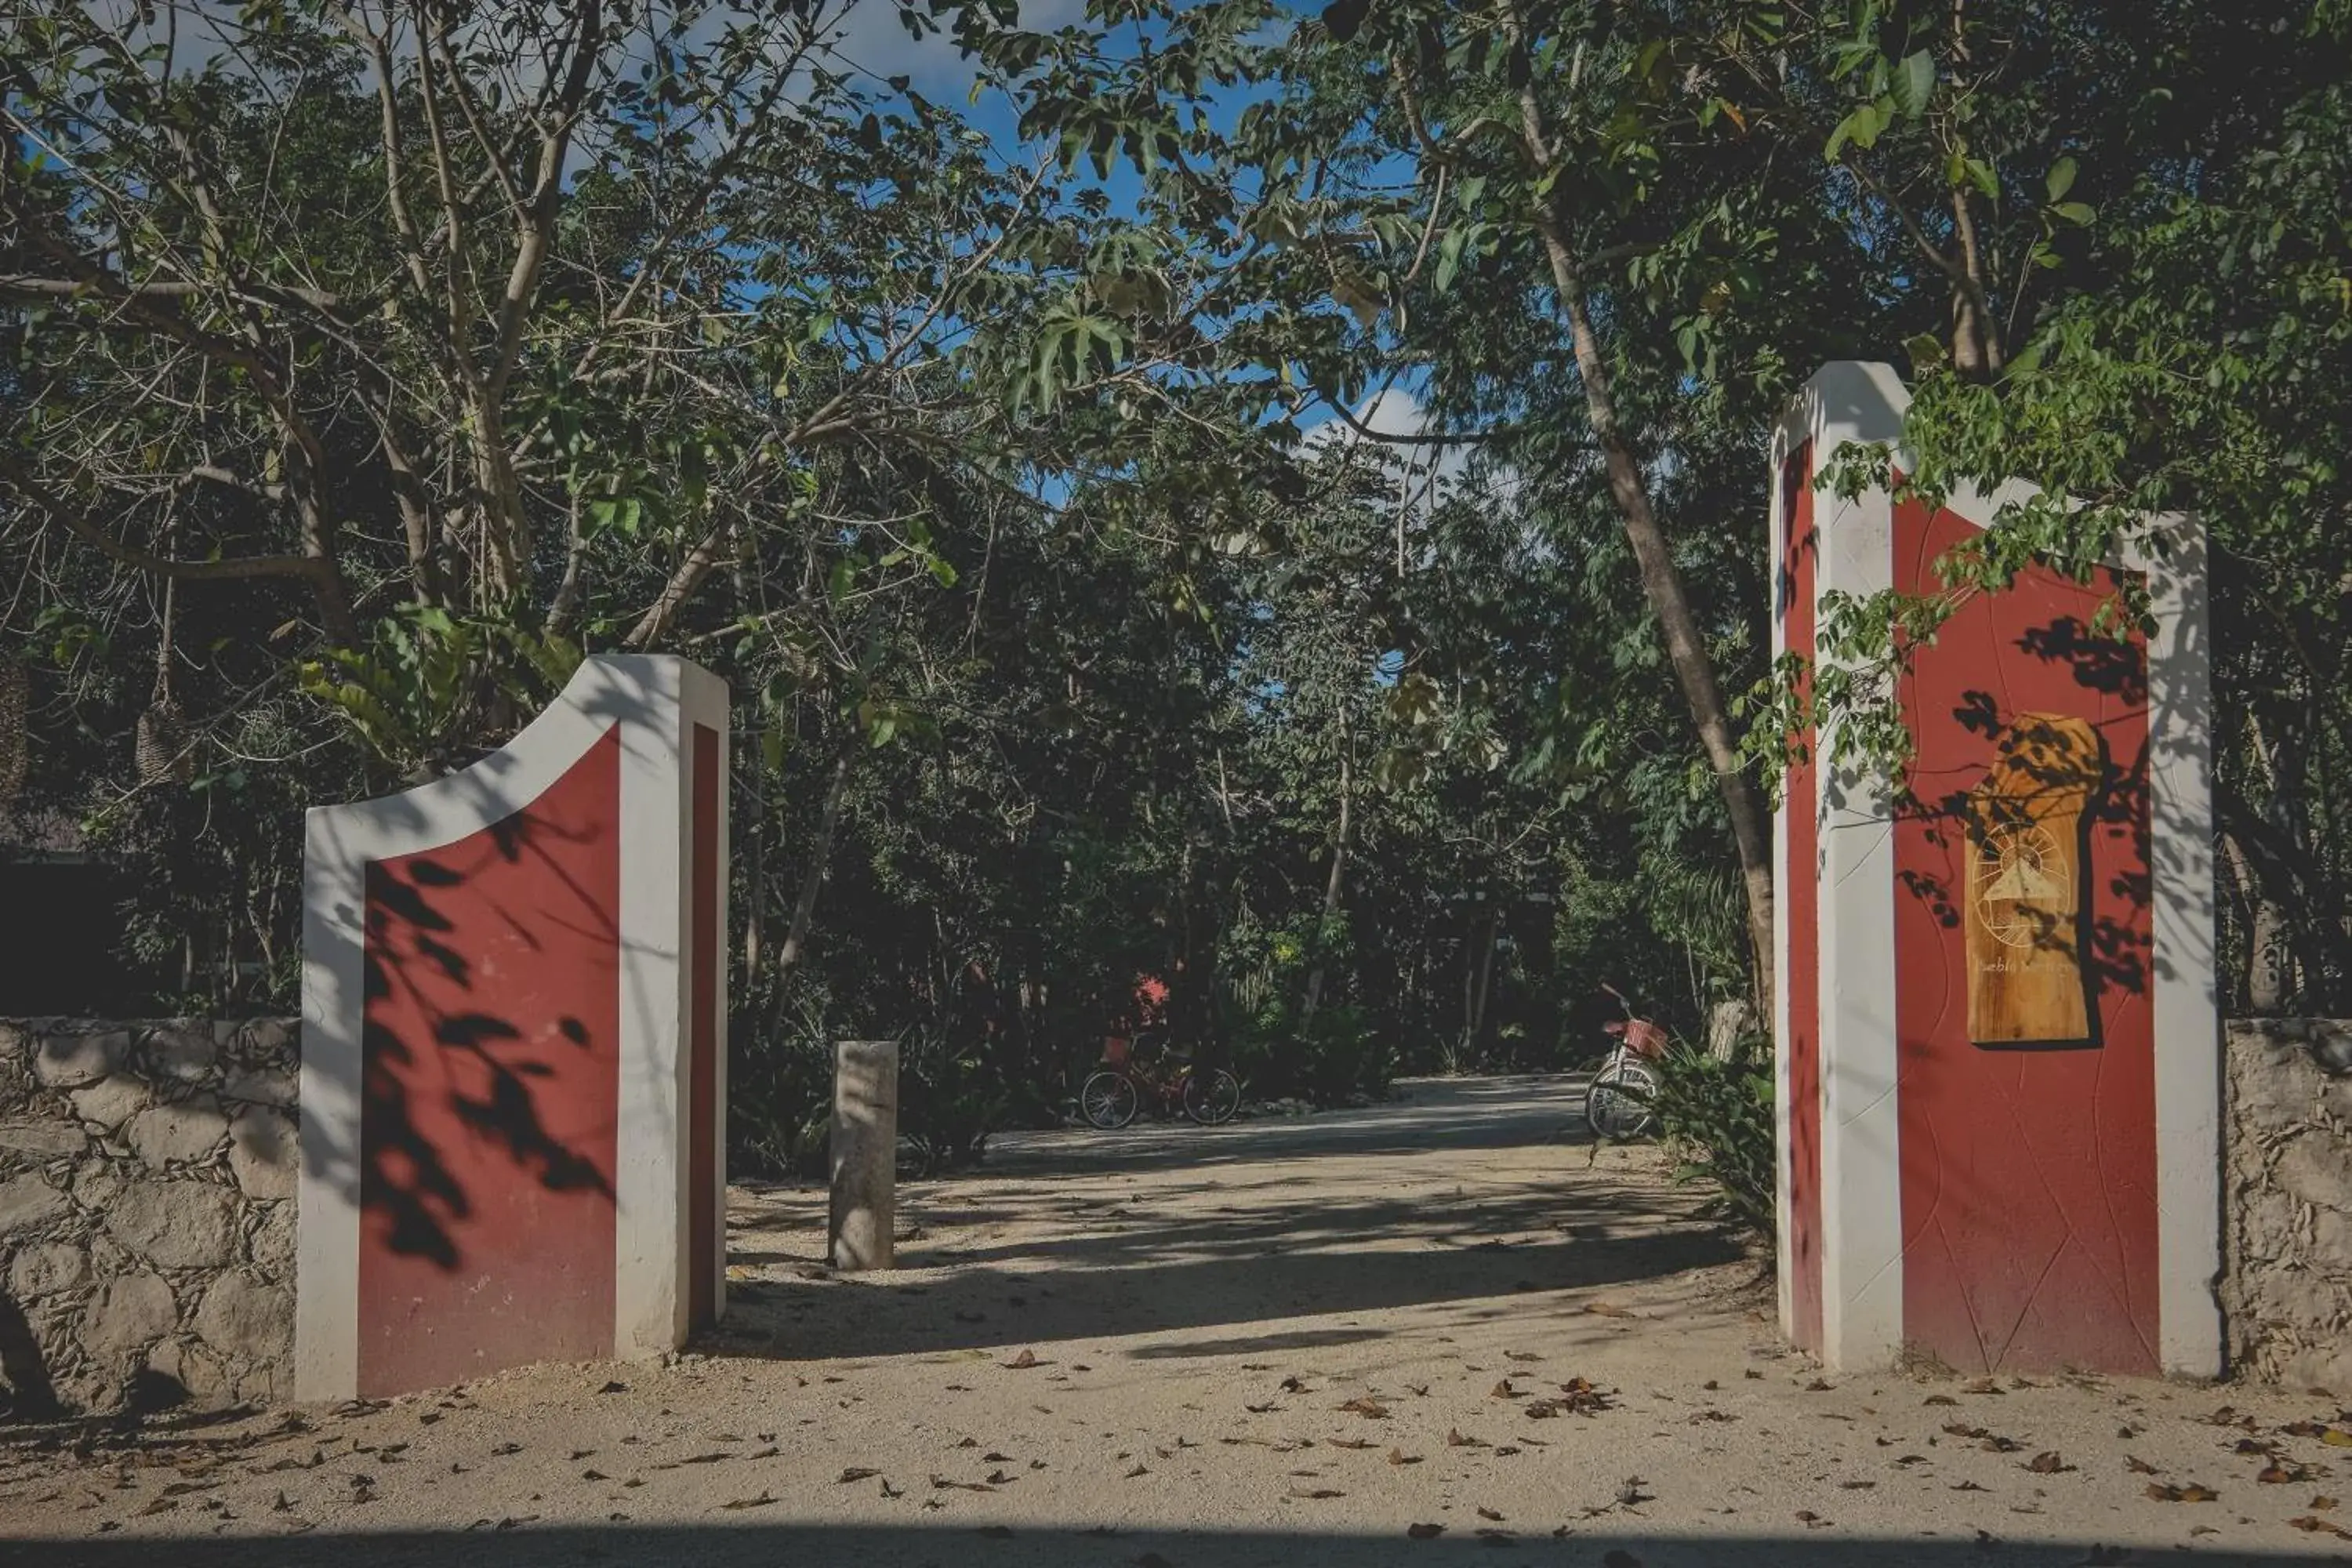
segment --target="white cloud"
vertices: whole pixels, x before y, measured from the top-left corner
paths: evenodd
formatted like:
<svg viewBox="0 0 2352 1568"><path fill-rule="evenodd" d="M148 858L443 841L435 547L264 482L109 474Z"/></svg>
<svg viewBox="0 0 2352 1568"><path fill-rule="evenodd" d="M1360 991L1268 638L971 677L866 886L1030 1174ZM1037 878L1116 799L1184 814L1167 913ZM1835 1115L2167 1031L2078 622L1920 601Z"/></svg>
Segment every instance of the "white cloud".
<svg viewBox="0 0 2352 1568"><path fill-rule="evenodd" d="M1456 492L1468 476L1472 449L1464 444L1434 441L1378 441L1336 415L1304 433L1301 447L1311 455L1329 446L1377 445L1399 476L1402 492L1420 509ZM1391 386L1373 395L1353 411L1356 423L1378 436L1419 437L1432 429L1432 416L1424 405L1410 391Z"/></svg>

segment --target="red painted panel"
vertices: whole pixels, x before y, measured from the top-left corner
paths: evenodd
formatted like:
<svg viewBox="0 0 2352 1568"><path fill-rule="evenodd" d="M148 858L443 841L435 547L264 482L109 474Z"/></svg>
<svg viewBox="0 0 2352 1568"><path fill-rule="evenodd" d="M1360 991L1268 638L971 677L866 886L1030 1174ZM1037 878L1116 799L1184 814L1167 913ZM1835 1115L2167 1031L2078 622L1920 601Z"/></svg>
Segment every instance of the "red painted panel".
<svg viewBox="0 0 2352 1568"><path fill-rule="evenodd" d="M1792 1261L1794 1339L1801 1348L1819 1351L1822 1342L1820 1025L1819 1009L1817 769L1812 755L1814 731L1809 722L1797 736L1804 755L1790 768L1786 783L1787 859L1780 879L1789 931L1789 946L1790 1235L1782 1239ZM1775 581L1786 648L1810 659L1813 653L1817 551L1809 443L1786 460L1781 479L1783 516L1788 519L1788 544Z"/></svg>
<svg viewBox="0 0 2352 1568"><path fill-rule="evenodd" d="M692 916L689 949L691 1019L689 1050L689 1324L698 1329L715 1321L721 1239L718 1196L719 1139L717 1085L719 1000L714 964L722 938L719 920L721 868L719 837L720 783L718 736L712 727L697 724L693 729L690 846Z"/></svg>
<svg viewBox="0 0 2352 1568"><path fill-rule="evenodd" d="M2145 646L2094 635L2093 619L2119 584L2110 573L2085 585L2036 568L2005 593L1971 598L1921 657L1901 692L1919 747L1913 785L1919 800L1897 823L1896 970L1905 1331L1908 1341L1966 1370L2045 1369L2068 1364L2120 1373L2158 1371L2158 1311ZM2088 820L2086 908L2095 1041L1986 1048L1969 1041L1964 919L1966 831L1953 811L1957 797L1985 776L2000 728L2027 711L2077 716L2095 725L2107 751L2107 784ZM1895 509L1895 586L1907 592L1933 591L1935 559L1975 531L1965 519L1908 504Z"/></svg>
<svg viewBox="0 0 2352 1568"><path fill-rule="evenodd" d="M496 826L448 846L371 864L367 869L357 1387L364 1396L442 1385L530 1361L603 1358L613 1351L619 1021L619 734L608 731L540 799Z"/></svg>

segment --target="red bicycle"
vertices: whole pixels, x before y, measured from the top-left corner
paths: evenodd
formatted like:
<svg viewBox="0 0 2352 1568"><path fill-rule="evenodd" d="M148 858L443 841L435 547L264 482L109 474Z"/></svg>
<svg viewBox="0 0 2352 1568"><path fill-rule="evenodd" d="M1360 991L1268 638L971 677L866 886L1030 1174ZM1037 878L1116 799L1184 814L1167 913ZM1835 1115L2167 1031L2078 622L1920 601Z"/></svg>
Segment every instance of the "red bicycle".
<svg viewBox="0 0 2352 1568"><path fill-rule="evenodd" d="M1178 1110L1198 1124L1213 1125L1228 1121L1237 1113L1242 1088L1234 1075L1224 1068L1204 1068L1189 1061L1172 1061L1162 1049L1158 1068L1137 1057L1134 1041L1117 1036L1105 1040L1104 1065L1086 1079L1079 1093L1080 1110L1089 1124L1105 1131L1129 1126L1149 1098L1164 1116Z"/></svg>
<svg viewBox="0 0 2352 1568"><path fill-rule="evenodd" d="M1627 1017L1604 1024L1603 1031L1612 1038L1612 1047L1588 1085L1585 1099L1585 1119L1596 1138L1627 1140L1644 1135L1654 1123L1654 1100L1659 1085L1654 1063L1667 1052L1668 1036L1658 1025L1634 1016L1630 1004L1622 994L1605 984L1601 986L1623 1006Z"/></svg>

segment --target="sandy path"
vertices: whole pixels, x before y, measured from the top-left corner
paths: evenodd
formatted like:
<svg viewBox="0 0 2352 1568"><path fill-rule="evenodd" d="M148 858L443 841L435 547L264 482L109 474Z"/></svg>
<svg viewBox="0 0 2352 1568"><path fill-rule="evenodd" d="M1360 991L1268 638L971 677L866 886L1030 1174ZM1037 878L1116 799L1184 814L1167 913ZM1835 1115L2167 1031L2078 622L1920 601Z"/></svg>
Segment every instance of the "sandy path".
<svg viewBox="0 0 2352 1568"><path fill-rule="evenodd" d="M1009 1565L1642 1564L2276 1562L2331 1554L2352 1542L2290 1523L2352 1519L2315 1500L2352 1489L2352 1449L2278 1428L2338 1415L2326 1399L2149 1384L1827 1378L1776 1343L1752 1265L1699 1222L1648 1151L1593 1151L1564 1137L1577 1102L1566 1079L1413 1083L1392 1106L1280 1121L1006 1138L982 1176L909 1186L898 1272L842 1280L822 1268L823 1194L795 1188L735 1194L733 1305L724 1332L673 1367L549 1367L369 1410L271 1415L73 1447L19 1442L0 1451L0 1563L156 1564L627 1563ZM2217 1500L2158 1502L2147 1489L2195 1482ZM1608 1392L1596 1411L1574 1409L1579 1378ZM2223 1404L2250 1414L2251 1427L2210 1421Z"/></svg>

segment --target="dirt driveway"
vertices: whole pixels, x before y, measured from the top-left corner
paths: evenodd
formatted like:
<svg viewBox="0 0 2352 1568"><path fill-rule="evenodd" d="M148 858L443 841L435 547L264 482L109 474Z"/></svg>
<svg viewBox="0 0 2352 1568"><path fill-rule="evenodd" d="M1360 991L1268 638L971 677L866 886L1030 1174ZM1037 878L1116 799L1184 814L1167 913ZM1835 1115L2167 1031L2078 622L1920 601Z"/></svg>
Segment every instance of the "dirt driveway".
<svg viewBox="0 0 2352 1568"><path fill-rule="evenodd" d="M722 1332L673 1366L547 1367L379 1406L278 1414L79 1444L18 1441L0 1450L0 1563L328 1565L635 1563L1080 1568L1300 1568L1311 1564L1718 1564L2282 1563L2345 1548L2352 1453L2298 1423L2343 1424L2330 1400L2147 1383L1829 1377L1779 1346L1755 1264L1704 1222L1648 1150L1593 1150L1573 1136L1578 1089L1567 1079L1412 1082L1391 1105L1307 1118L1004 1138L980 1176L912 1184L903 1194L899 1271L843 1279L823 1268L824 1194L812 1189L741 1190L732 1203L732 1307Z"/></svg>

